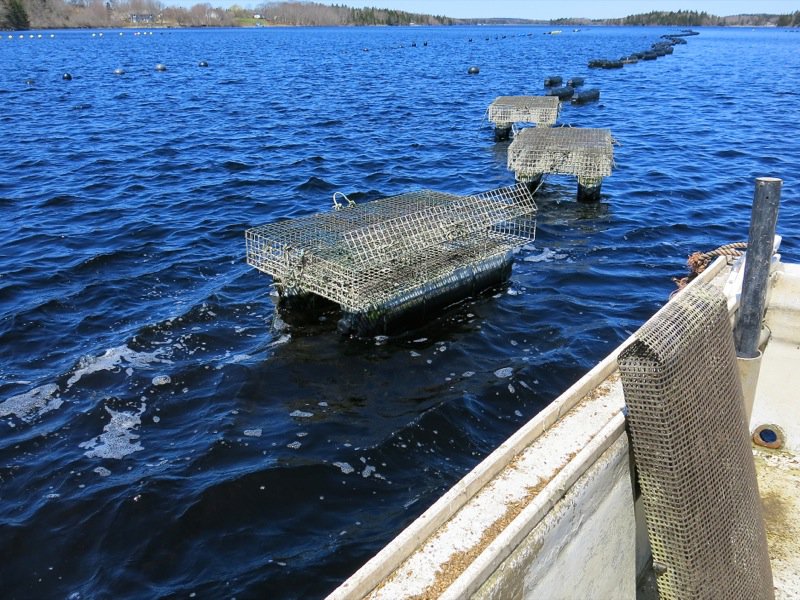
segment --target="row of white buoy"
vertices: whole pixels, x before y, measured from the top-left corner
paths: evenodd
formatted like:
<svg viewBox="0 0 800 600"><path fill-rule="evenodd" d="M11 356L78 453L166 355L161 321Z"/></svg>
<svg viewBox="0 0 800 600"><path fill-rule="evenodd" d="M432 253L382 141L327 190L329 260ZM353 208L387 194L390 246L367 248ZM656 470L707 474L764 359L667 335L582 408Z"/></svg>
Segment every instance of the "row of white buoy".
<svg viewBox="0 0 800 600"><path fill-rule="evenodd" d="M27 39L41 39L44 37L43 34L29 34ZM26 39L26 35L20 33L16 39ZM14 35L10 34L7 37L7 39L11 40L15 39ZM51 38L55 38L55 34L51 34L47 37ZM1 35L0 39L2 39Z"/></svg>
<svg viewBox="0 0 800 600"><path fill-rule="evenodd" d="M153 35L153 31L137 31L132 34L135 36L144 36ZM104 37L103 31L98 33L92 33L90 37ZM118 36L123 36L126 32L118 32Z"/></svg>
<svg viewBox="0 0 800 600"><path fill-rule="evenodd" d="M12 34L7 35L7 40L20 39L41 39L48 38L52 39L56 37L55 34L43 35L45 34L20 34L16 36ZM154 35L152 31L136 31L131 35L138 36ZM90 37L103 37L104 35L103 31L98 33L92 33ZM125 35L125 32L119 32L118 35L121 36ZM1 35L0 39L3 39Z"/></svg>

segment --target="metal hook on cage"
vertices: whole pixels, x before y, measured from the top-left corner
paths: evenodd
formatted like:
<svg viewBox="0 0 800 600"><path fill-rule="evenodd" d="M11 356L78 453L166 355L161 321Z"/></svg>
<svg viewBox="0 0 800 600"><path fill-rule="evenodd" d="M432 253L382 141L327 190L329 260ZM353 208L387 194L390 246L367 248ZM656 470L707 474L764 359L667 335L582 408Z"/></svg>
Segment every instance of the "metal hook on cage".
<svg viewBox="0 0 800 600"><path fill-rule="evenodd" d="M355 202L348 198L344 193L338 191L333 193L333 206L334 210L338 211L343 208L343 204L337 201L337 196L341 196L345 200L347 201L347 208L355 206Z"/></svg>

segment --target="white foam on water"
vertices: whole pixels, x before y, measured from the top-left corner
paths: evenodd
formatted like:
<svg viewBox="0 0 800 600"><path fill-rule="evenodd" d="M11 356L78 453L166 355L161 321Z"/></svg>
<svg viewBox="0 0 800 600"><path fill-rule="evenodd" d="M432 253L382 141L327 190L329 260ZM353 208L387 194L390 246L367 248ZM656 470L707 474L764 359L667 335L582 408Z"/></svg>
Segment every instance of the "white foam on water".
<svg viewBox="0 0 800 600"><path fill-rule="evenodd" d="M111 471L105 467L99 466L92 470L102 477L106 477L110 475L111 475Z"/></svg>
<svg viewBox="0 0 800 600"><path fill-rule="evenodd" d="M229 364L237 364L243 362L249 361L252 357L248 354L236 354L229 360Z"/></svg>
<svg viewBox="0 0 800 600"><path fill-rule="evenodd" d="M273 348L277 346L283 345L287 343L291 340L291 334L282 334L280 337L272 341L269 345L270 348Z"/></svg>
<svg viewBox="0 0 800 600"><path fill-rule="evenodd" d="M245 436L252 437L260 437L262 434L262 430L261 428L257 428L255 429L247 429L243 432Z"/></svg>
<svg viewBox="0 0 800 600"><path fill-rule="evenodd" d="M513 374L513 368L509 367L499 369L494 372L495 376L499 378L510 378Z"/></svg>
<svg viewBox="0 0 800 600"><path fill-rule="evenodd" d="M475 372L473 371L464 371L466 372L462 373L462 377L467 378L469 378L475 375Z"/></svg>
<svg viewBox="0 0 800 600"><path fill-rule="evenodd" d="M293 449L299 449L302 445L299 441L295 441L288 444L287 445L288 448Z"/></svg>
<svg viewBox="0 0 800 600"><path fill-rule="evenodd" d="M60 390L57 384L45 384L22 394L15 395L0 403L0 418L13 414L25 422L31 422L38 417L61 406L64 402L56 395Z"/></svg>
<svg viewBox="0 0 800 600"><path fill-rule="evenodd" d="M418 502L420 498L419 499L419 496L416 497L411 499L407 501L403 504L403 508L406 509Z"/></svg>
<svg viewBox="0 0 800 600"><path fill-rule="evenodd" d="M158 349L152 352L138 352L133 350L126 345L122 345L108 349L100 356L85 356L81 358L74 372L67 382L67 390L85 376L104 370L113 370L125 364L127 365L126 372L129 376L132 372L127 369L140 368L147 368L156 363L167 364L173 363L163 356L167 349Z"/></svg>
<svg viewBox="0 0 800 600"><path fill-rule="evenodd" d="M345 462L334 462L333 465L337 467L341 470L343 474L352 474L355 470L349 463Z"/></svg>
<svg viewBox="0 0 800 600"><path fill-rule="evenodd" d="M544 249L539 254L527 256L523 258L523 261L528 262L534 263L545 262L551 262L557 259L566 257L563 255L558 255L554 250L550 249Z"/></svg>
<svg viewBox="0 0 800 600"><path fill-rule="evenodd" d="M309 418L314 416L313 413L299 410L294 410L296 411L291 412L289 416L291 417L300 418Z"/></svg>
<svg viewBox="0 0 800 600"><path fill-rule="evenodd" d="M508 389L511 394L515 394L516 391L513 385L509 383L508 385Z"/></svg>
<svg viewBox="0 0 800 600"><path fill-rule="evenodd" d="M171 383L171 378L167 375L160 375L153 377L152 382L153 386L162 386Z"/></svg>
<svg viewBox="0 0 800 600"><path fill-rule="evenodd" d="M132 431L141 424L141 416L145 410L146 406L143 402L138 412L115 411L106 405L105 409L111 417L110 421L104 428L102 434L90 440L80 443L79 447L86 449L85 456L92 458L103 458L120 459L134 452L144 449L138 440L140 436Z"/></svg>

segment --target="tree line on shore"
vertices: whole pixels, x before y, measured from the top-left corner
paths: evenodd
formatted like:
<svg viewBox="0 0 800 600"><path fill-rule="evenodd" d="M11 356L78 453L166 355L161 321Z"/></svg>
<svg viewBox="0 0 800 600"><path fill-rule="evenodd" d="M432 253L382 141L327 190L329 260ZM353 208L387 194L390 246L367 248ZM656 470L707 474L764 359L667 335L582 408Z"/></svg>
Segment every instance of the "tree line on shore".
<svg viewBox="0 0 800 600"><path fill-rule="evenodd" d="M721 17L703 12L678 10L680 11L654 11L632 15L617 19L559 19L552 21L552 24L563 25L612 25L635 26L668 26L689 27L712 26L757 27L800 27L800 11L788 14L777 15L773 14L743 14Z"/></svg>
<svg viewBox="0 0 800 600"><path fill-rule="evenodd" d="M159 0L0 0L0 29L22 30L26 29L114 27L136 26L213 27L272 25L296 26L397 25L453 25L456 20L441 16L417 14L394 10L374 8L353 8L343 5L329 5L313 2L269 2L260 4L253 8L245 8L235 5L228 8L215 7L206 2L196 4L190 8L167 6Z"/></svg>
<svg viewBox="0 0 800 600"><path fill-rule="evenodd" d="M0 29L23 30L33 28L79 28L136 26L213 27L275 25L294 26L441 25L451 25L484 23L499 24L545 23L559 25L632 25L695 26L771 26L800 27L800 11L784 15L753 14L721 17L698 11L655 11L616 19L596 20L582 19L534 20L512 19L455 19L444 16L420 14L381 8L353 8L346 5L291 1L261 3L254 8L245 8L235 5L228 8L214 7L209 3L199 3L189 8L167 6L159 0L0 0Z"/></svg>
<svg viewBox="0 0 800 600"><path fill-rule="evenodd" d="M682 26L690 27L695 26L778 26L787 27L800 26L800 11L790 14L780 15L758 14L744 14L721 17L703 12L678 10L670 12L657 11L629 16L616 20L610 24L631 25L649 25Z"/></svg>

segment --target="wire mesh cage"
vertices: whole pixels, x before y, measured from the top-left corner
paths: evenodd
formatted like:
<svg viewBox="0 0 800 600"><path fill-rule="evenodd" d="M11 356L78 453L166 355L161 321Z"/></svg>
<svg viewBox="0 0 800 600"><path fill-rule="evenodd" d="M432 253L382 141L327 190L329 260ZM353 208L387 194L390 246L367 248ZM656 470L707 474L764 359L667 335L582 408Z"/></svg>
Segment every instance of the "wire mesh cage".
<svg viewBox="0 0 800 600"><path fill-rule="evenodd" d="M568 127L542 128L525 128L515 137L508 150L507 164L509 169L514 171L518 180L523 181L535 179L544 174L558 174L573 175L582 180L598 180L603 177L611 175L613 162L613 142L610 131L606 129L572 128Z"/></svg>
<svg viewBox="0 0 800 600"><path fill-rule="evenodd" d="M259 226L246 231L247 263L272 276L281 295L315 294L339 304L345 313L389 312L402 310L407 304L441 293L486 270L496 268L510 261L510 252L535 237L536 206L531 193L523 184L469 196L463 196L423 190L350 206L340 210Z"/></svg>
<svg viewBox="0 0 800 600"><path fill-rule="evenodd" d="M501 127L516 123L534 123L540 126L549 126L554 124L558 119L560 108L559 98L555 96L500 96L491 103L488 109L488 119L492 122Z"/></svg>
<svg viewBox="0 0 800 600"><path fill-rule="evenodd" d="M726 298L711 284L703 284L680 294L637 332L635 341L622 352L619 361L635 460L640 481L660 598L667 600L693 599L772 599L773 587L763 518Z"/></svg>

